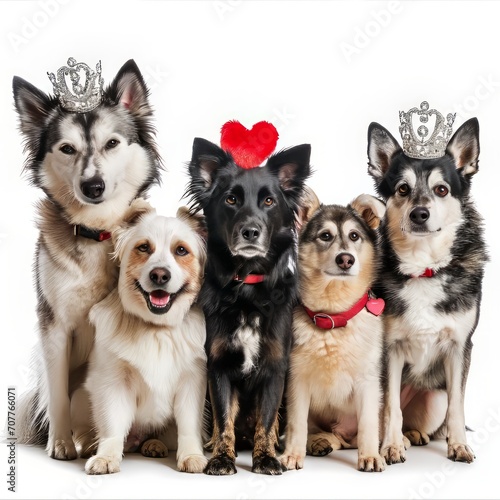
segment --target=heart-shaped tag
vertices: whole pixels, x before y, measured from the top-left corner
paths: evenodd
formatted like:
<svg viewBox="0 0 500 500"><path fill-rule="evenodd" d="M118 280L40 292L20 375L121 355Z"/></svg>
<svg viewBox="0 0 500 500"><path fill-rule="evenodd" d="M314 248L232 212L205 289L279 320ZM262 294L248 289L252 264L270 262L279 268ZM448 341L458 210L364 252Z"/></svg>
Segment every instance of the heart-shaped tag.
<svg viewBox="0 0 500 500"><path fill-rule="evenodd" d="M237 164L244 169L248 169L258 167L275 149L279 136L275 127L270 122L262 121L257 123L249 130L239 122L233 120L225 123L221 129L221 147L230 153Z"/></svg>
<svg viewBox="0 0 500 500"><path fill-rule="evenodd" d="M381 315L384 310L385 306L385 302L384 299L380 298L374 299L375 298L371 298L367 301L366 305L366 309L371 313L377 316Z"/></svg>

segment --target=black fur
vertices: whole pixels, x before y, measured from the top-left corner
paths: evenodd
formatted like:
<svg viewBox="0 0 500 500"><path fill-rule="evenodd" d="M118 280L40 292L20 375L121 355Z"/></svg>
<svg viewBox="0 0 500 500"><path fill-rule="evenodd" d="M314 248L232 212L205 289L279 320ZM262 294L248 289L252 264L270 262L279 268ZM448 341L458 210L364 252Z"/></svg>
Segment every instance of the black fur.
<svg viewBox="0 0 500 500"><path fill-rule="evenodd" d="M239 411L234 425L238 446L242 446L245 442L253 446L253 471L270 474L282 473L274 451L277 413L282 399L292 338L291 331L292 310L297 301L295 217L304 182L310 173L309 161L310 145L303 145L281 151L270 157L264 167L245 170L236 165L231 156L213 143L196 138L193 145L193 154L189 169L191 180L187 190L193 202L193 208L204 212L208 230L206 278L199 297L205 313L207 324L206 350L208 358L208 379L215 427L214 440L214 455L204 472L211 474L230 474L236 472L234 464L235 451L230 418L231 397L237 398ZM254 331L259 331L259 349L255 365L249 373L242 373L242 367L245 357L242 346L234 338L242 324ZM259 243L266 253L258 256L242 256L232 251L246 227L255 227L260 231ZM235 274L245 278L249 273L265 275L265 282L257 284L244 284L233 280ZM268 441L272 441L272 448L255 433L257 428L264 432ZM270 207L264 203L272 198L273 203Z"/></svg>

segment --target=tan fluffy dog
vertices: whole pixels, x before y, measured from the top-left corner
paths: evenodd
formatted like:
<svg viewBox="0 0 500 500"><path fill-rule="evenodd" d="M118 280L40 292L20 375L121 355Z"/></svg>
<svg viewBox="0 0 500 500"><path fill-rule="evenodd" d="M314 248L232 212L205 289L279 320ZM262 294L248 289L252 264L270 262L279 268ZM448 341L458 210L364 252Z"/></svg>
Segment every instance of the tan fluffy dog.
<svg viewBox="0 0 500 500"><path fill-rule="evenodd" d="M380 380L383 330L380 315L383 309L383 301L374 298L369 291L377 274L377 235L375 231L385 211L384 204L372 196L362 194L346 207L335 205L321 206L313 193L309 192L309 210L299 236L299 279L302 304L295 309L293 322L294 342L291 356L287 400L286 448L280 462L289 469L303 468L305 454L325 455L337 449L358 447L358 469L364 471L383 471L386 464L379 453L379 416L381 397Z"/></svg>

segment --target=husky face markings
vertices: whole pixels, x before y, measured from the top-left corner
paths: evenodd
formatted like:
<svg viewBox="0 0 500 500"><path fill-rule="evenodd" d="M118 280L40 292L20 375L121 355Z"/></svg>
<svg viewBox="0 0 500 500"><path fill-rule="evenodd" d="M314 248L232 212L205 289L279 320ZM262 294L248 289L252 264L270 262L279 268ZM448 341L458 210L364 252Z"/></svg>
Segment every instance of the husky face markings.
<svg viewBox="0 0 500 500"><path fill-rule="evenodd" d="M479 318L482 281L487 256L483 234L482 220L469 198L471 178L477 171L479 151L479 127L477 119L470 119L457 130L450 140L444 156L433 159L413 159L406 156L397 142L385 128L375 123L370 124L368 136L369 172L375 180L376 189L387 201L387 215L381 227L383 254L383 267L377 292L386 299L385 326L386 361L385 406L385 423L382 453L389 464L404 461L408 438L412 444L427 444L432 436L446 436L448 443L448 458L471 463L475 457L467 443L465 434L464 395L472 348L471 338Z"/></svg>

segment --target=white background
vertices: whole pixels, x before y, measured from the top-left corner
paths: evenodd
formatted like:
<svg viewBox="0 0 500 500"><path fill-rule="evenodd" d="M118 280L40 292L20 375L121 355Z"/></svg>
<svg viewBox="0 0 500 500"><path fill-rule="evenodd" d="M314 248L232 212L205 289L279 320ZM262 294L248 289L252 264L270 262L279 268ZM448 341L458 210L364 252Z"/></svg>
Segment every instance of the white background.
<svg viewBox="0 0 500 500"><path fill-rule="evenodd" d="M33 204L40 194L21 174L24 156L12 99L11 77L18 74L46 92L52 91L46 72L57 70L71 56L93 65L101 59L104 79L109 83L124 62L133 57L147 78L155 111L159 146L166 165L161 187L151 190L151 202L165 215L174 215L187 181L185 162L190 159L192 140L196 135L218 143L221 124L235 118L248 127L261 120L273 121L280 134L278 148L310 142L314 174L309 183L324 203L346 203L362 192L374 193L372 182L366 171L366 133L370 121L378 121L398 137L398 112L420 104L424 99L443 113L457 111L456 128L473 115L478 117L481 129L480 170L473 182L472 195L485 219L491 262L487 265L481 319L475 335L472 364L466 395L466 421L477 432L468 434L478 460L470 466L445 459L445 442L436 442L425 448L410 448L406 464L390 466L383 474L363 474L355 470L356 451L343 451L325 458L306 457L305 469L270 478L250 473L250 456L244 452L237 460L239 473L232 477L189 476L176 472L173 459L155 460L126 455L121 474L90 478L83 473L84 460L65 463L47 459L42 449L18 448L17 493L6 491L7 449L0 451L0 498L499 498L497 454L500 443L500 423L498 295L498 224L500 67L498 54L500 5L496 2L469 2L157 1L86 2L74 0L47 0L43 1L0 2L0 128L1 173L0 224L1 384L6 404L0 404L0 421L6 412L7 386L17 386L18 395L29 385L29 357L36 340L36 299L32 282L32 259L36 238Z"/></svg>

